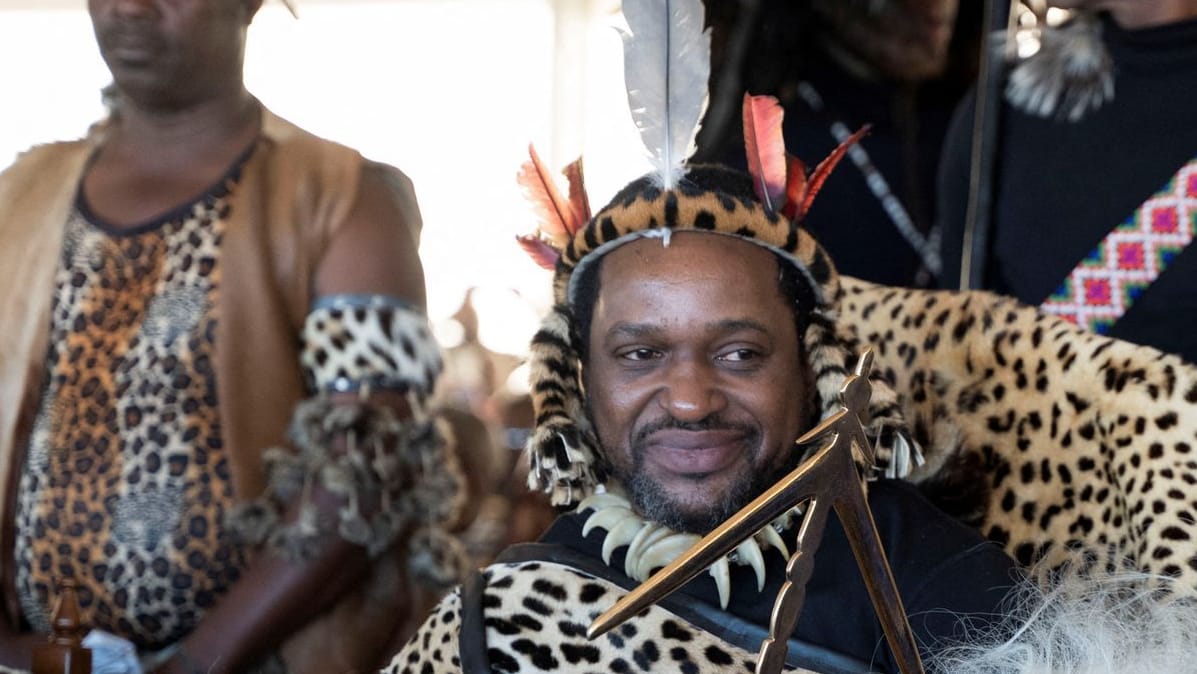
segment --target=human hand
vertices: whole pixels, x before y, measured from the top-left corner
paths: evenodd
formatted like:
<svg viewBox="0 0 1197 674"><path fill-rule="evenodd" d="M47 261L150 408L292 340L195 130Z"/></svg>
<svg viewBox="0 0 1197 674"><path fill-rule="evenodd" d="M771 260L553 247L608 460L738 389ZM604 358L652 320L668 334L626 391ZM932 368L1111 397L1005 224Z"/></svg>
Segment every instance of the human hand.
<svg viewBox="0 0 1197 674"><path fill-rule="evenodd" d="M19 632L10 626L6 620L0 618L0 666L27 670L31 667L32 653L35 646L46 643L46 635L30 632Z"/></svg>

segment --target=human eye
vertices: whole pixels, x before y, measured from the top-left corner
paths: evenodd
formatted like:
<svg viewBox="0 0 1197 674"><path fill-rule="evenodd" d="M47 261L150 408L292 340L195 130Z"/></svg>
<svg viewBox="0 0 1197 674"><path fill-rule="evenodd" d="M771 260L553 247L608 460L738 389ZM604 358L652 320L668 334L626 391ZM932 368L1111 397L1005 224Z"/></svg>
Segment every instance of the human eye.
<svg viewBox="0 0 1197 674"><path fill-rule="evenodd" d="M762 355L758 350L746 347L740 347L722 353L717 357L721 360L726 362L743 363L759 359Z"/></svg>
<svg viewBox="0 0 1197 674"><path fill-rule="evenodd" d="M654 360L660 357L660 352L654 349L643 347L633 347L619 350L616 355L621 360L636 362L641 362Z"/></svg>
<svg viewBox="0 0 1197 674"><path fill-rule="evenodd" d="M742 342L727 345L717 351L714 358L717 363L732 371L756 371L765 365L768 354L767 350L756 344Z"/></svg>

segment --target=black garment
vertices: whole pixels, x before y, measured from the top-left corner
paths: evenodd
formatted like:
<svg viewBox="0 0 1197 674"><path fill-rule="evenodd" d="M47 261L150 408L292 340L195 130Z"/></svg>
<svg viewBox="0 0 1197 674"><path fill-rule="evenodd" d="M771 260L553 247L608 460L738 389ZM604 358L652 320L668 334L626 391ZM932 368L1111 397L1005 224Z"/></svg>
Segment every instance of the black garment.
<svg viewBox="0 0 1197 674"><path fill-rule="evenodd" d="M925 236L933 219L935 177L944 135L962 90L942 82L929 82L918 86L860 80L846 72L832 60L815 53L803 77L820 95L825 109L813 110L800 95L791 92L783 96L784 113L783 130L788 151L809 163L808 170L838 145L829 128L837 120L853 131L868 123L872 131L860 142L876 170L905 209L916 228ZM824 185L803 224L829 252L839 272L881 284L901 286L926 285L929 278L920 280L921 259L896 227L867 182L867 177L851 158L846 156Z"/></svg>
<svg viewBox="0 0 1197 674"><path fill-rule="evenodd" d="M1103 15L1103 36L1115 65L1115 99L1076 123L1032 117L1004 105L1001 111L990 251L984 287L1039 306L1096 245L1166 183L1185 163L1197 156L1197 20L1134 31L1123 30ZM1159 348L1197 362L1197 244L1188 247L1110 330L1110 336ZM945 287L956 287L959 275L968 192L970 140L975 100L970 97L959 109L947 139L940 174L940 214L944 231Z"/></svg>
<svg viewBox="0 0 1197 674"><path fill-rule="evenodd" d="M915 636L925 657L939 645L960 637L964 614L974 628L1001 614L1001 602L1019 574L1017 564L994 543L984 541L978 532L948 517L928 502L908 482L878 481L870 486L869 502ZM807 599L794 637L870 664L881 671L898 671L838 518L831 516L816 556L813 575L806 589ZM761 593L756 590L756 576L749 567L733 565L731 597L728 610L736 616L768 629L774 599L784 579L786 560L774 550L766 554L767 582ZM560 516L541 541L563 545L599 560L604 532L596 528L584 539L580 533L589 512ZM692 600L719 607L716 585L709 575L704 573L679 590ZM611 566L623 569L625 546L614 553ZM788 546L793 546L797 528L782 535Z"/></svg>

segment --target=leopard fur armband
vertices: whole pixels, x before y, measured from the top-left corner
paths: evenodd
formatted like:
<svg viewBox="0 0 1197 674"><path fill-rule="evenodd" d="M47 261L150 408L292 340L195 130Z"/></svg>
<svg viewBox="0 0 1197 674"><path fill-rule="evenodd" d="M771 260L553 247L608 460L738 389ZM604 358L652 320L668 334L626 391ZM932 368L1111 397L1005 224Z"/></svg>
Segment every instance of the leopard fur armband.
<svg viewBox="0 0 1197 674"><path fill-rule="evenodd" d="M412 572L418 577L444 586L456 582L462 569L458 543L444 528L458 517L465 497L464 478L448 427L428 405L441 365L441 355L422 314L402 302L381 296L344 295L326 298L317 304L305 323L302 362L314 395L297 406L288 434L289 446L270 448L263 453L268 487L259 498L239 505L232 514L233 529L247 544L264 544L290 559L308 559L319 553L321 542L333 534L367 548L372 557L383 553L401 534L409 540ZM411 416L401 420L394 408L371 399L370 391L389 390L405 393ZM338 497L340 504L335 514L317 507L313 494L316 488ZM333 393L358 392L354 400L333 399ZM282 514L297 502L298 515L286 521Z"/></svg>
<svg viewBox="0 0 1197 674"><path fill-rule="evenodd" d="M341 392L387 389L413 393L427 400L443 367L440 351L431 334L426 317L422 312L404 301L381 295L348 294L324 297L318 301L305 321L301 362L310 386L317 392L334 391Z"/></svg>

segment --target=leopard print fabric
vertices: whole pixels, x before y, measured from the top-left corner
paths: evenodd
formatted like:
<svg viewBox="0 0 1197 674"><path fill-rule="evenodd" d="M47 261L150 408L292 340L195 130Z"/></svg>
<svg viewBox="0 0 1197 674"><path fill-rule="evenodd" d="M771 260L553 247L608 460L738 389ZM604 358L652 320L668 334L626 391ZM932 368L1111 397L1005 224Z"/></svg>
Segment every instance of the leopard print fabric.
<svg viewBox="0 0 1197 674"><path fill-rule="evenodd" d="M300 359L313 391L355 391L364 387L416 392L421 404L431 395L437 378L443 369L442 358L423 313L402 301L378 295L340 295L320 299L305 321L304 346Z"/></svg>
<svg viewBox="0 0 1197 674"><path fill-rule="evenodd" d="M678 672L682 674L724 674L755 671L755 655L715 638L656 605L596 640L586 639L585 632L592 621L626 592L621 587L566 566L542 561L492 565L483 572L487 584L482 599L485 610L485 648L492 672L503 673L569 672L573 674L608 674L614 672ZM459 648L462 608L461 591L455 591L443 599L422 626L382 673L387 674L434 674L462 672Z"/></svg>
<svg viewBox="0 0 1197 674"><path fill-rule="evenodd" d="M847 339L875 347L876 366L902 394L901 405L927 455L927 464L912 476L939 503L1005 546L1021 563L1051 569L1063 564L1131 567L1180 579L1171 586L1197 589L1197 397L1197 367L1153 349L1093 334L1065 321L989 293L905 290L884 287L846 278L842 325Z"/></svg>
<svg viewBox="0 0 1197 674"><path fill-rule="evenodd" d="M229 468L219 430L212 358L220 285L220 246L229 195L237 178L235 170L207 196L146 226L121 232L106 229L83 205L69 219L56 285L47 373L40 406L20 478L16 515L16 585L23 613L35 629L47 632L55 578L72 577L79 583L78 598L87 623L125 637L144 649L168 645L188 633L246 566L245 553L226 535L222 522L232 495Z"/></svg>

